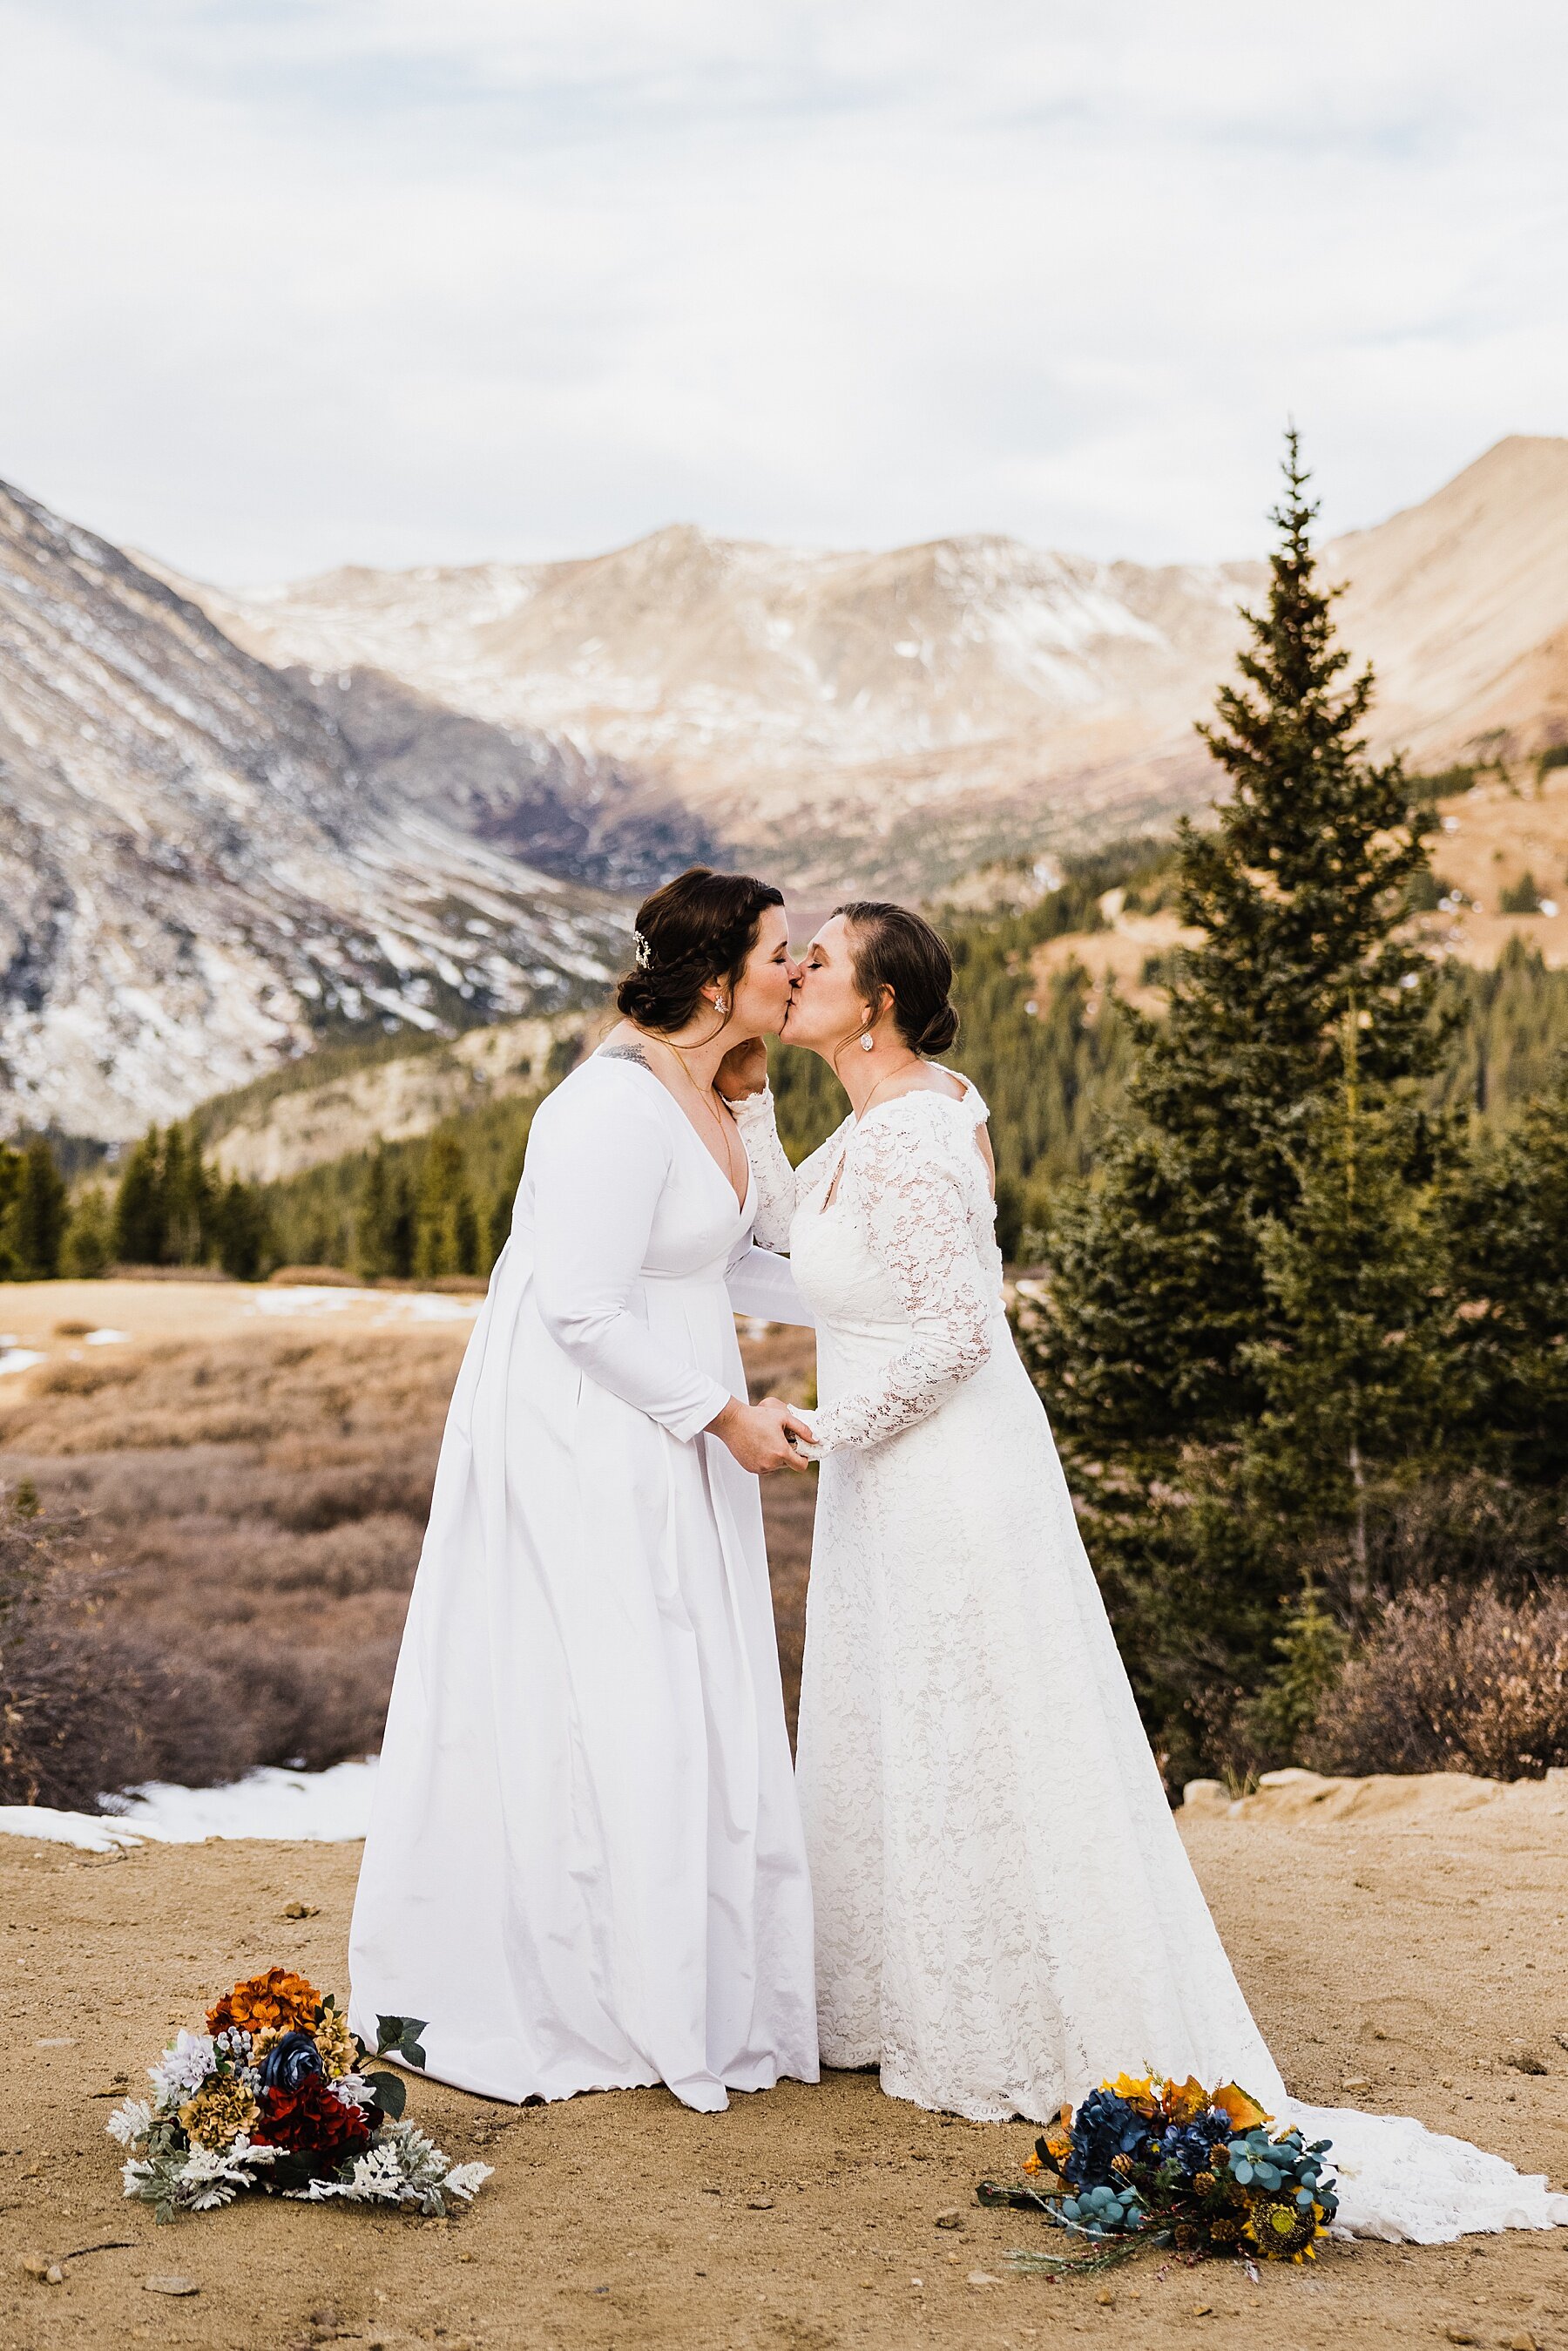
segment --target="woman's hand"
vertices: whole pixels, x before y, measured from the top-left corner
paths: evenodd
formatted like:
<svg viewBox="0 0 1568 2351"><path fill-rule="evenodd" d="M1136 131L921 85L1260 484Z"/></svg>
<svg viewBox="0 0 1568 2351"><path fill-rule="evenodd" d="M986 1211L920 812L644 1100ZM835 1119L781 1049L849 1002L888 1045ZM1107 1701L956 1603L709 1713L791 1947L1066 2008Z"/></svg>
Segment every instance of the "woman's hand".
<svg viewBox="0 0 1568 2351"><path fill-rule="evenodd" d="M721 1061L715 1078L716 1088L727 1101L735 1102L763 1092L767 1084L767 1060L765 1041L761 1038L753 1038L731 1048Z"/></svg>
<svg viewBox="0 0 1568 2351"><path fill-rule="evenodd" d="M793 1446L786 1432L793 1422L792 1409L777 1397L767 1397L754 1406L733 1398L708 1426L708 1430L722 1439L742 1468L757 1474L768 1474L784 1468L805 1470L808 1458Z"/></svg>

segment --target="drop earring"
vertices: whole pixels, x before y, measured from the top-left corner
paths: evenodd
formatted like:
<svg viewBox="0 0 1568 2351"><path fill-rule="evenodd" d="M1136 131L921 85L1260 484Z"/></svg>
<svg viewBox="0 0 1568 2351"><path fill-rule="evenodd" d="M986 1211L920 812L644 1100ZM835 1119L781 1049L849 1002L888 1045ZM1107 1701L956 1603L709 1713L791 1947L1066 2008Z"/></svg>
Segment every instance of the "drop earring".
<svg viewBox="0 0 1568 2351"><path fill-rule="evenodd" d="M868 1030L862 1033L859 1041L860 1049L864 1051L868 1052L874 1050L874 1038Z"/></svg>
<svg viewBox="0 0 1568 2351"><path fill-rule="evenodd" d="M715 1008L722 1015L727 1013L727 1000L722 997L716 997L714 1000Z"/></svg>

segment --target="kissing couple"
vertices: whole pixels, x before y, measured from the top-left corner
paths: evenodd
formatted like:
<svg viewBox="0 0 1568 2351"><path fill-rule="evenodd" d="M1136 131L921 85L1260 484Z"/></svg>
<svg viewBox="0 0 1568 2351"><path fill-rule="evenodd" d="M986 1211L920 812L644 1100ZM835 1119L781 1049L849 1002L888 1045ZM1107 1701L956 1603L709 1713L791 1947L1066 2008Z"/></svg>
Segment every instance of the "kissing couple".
<svg viewBox="0 0 1568 2351"><path fill-rule="evenodd" d="M828 2067L877 2069L890 2095L981 2120L1047 2119L1123 2070L1240 2085L1278 2120L1334 2139L1342 2228L1431 2241L1476 2229L1568 2224L1568 2197L1409 2118L1309 2108L1293 2100L1243 1998L1178 1834L1076 1523L1044 1407L1016 1353L1003 1303L986 1107L974 1085L935 1061L956 1039L948 947L919 914L882 901L840 906L795 961L782 893L761 880L693 868L643 903L616 1028L538 1107L512 1221L454 1390L395 1680L351 1931L352 2023L374 2043L378 2015L419 2016L432 2074L510 2102L661 2084L696 2110ZM797 1747L791 1771L757 1478L802 1473L820 1462ZM763 1040L774 1034L829 1062L851 1106L829 1141L793 1169L776 1134ZM818 1405L748 1402L734 1313L815 1327Z"/></svg>

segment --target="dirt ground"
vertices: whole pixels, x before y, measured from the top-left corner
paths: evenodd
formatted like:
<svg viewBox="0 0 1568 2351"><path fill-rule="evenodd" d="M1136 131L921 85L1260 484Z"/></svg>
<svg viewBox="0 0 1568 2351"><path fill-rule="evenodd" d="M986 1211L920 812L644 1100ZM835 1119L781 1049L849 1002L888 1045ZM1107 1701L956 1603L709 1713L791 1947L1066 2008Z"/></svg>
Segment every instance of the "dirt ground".
<svg viewBox="0 0 1568 2351"><path fill-rule="evenodd" d="M1334 2247L1314 2267L1265 2269L1255 2285L1230 2266L1138 2262L1108 2288L1009 2274L1006 2252L1044 2238L1027 2216L977 2209L975 2181L1013 2169L1033 2133L944 2120L885 2098L871 2077L846 2074L736 2102L724 2116L695 2116L661 2092L594 2095L556 2106L512 2110L432 2085L416 2085L410 2108L455 2157L483 2155L496 2173L472 2210L445 2225L257 2200L163 2228L119 2194L118 2152L103 2132L117 2074L134 2082L166 2038L237 1976L274 1961L304 1969L321 1988L345 1988L345 1949L358 1847L213 1844L97 1857L0 1838L0 2340L9 2351L143 2342L281 2351L313 2343L719 2351L940 2345L990 2351L1093 2336L1120 2346L1449 2342L1568 2347L1568 2231L1474 2239L1450 2248ZM1242 1977L1294 2087L1307 2096L1404 2111L1568 2179L1567 1795L1560 1782L1491 1797L1472 1782L1294 1789L1183 1818L1184 1833ZM37 2283L19 2264L29 2252L59 2258L64 2283ZM174 2274L199 2289L182 2299L150 2294L144 2281ZM283 1916L291 1901L319 1906L305 1921Z"/></svg>

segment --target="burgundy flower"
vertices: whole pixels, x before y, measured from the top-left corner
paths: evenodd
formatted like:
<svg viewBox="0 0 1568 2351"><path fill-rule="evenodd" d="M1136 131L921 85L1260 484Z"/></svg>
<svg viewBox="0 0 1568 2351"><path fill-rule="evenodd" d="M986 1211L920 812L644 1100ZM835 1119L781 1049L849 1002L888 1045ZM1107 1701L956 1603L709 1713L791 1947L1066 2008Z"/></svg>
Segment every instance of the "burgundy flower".
<svg viewBox="0 0 1568 2351"><path fill-rule="evenodd" d="M269 2086L260 2095L260 2120L252 2133L253 2142L269 2145L334 2166L362 2153L370 2143L371 2130L360 2111L336 2097L319 2073L306 2074L294 2089Z"/></svg>

